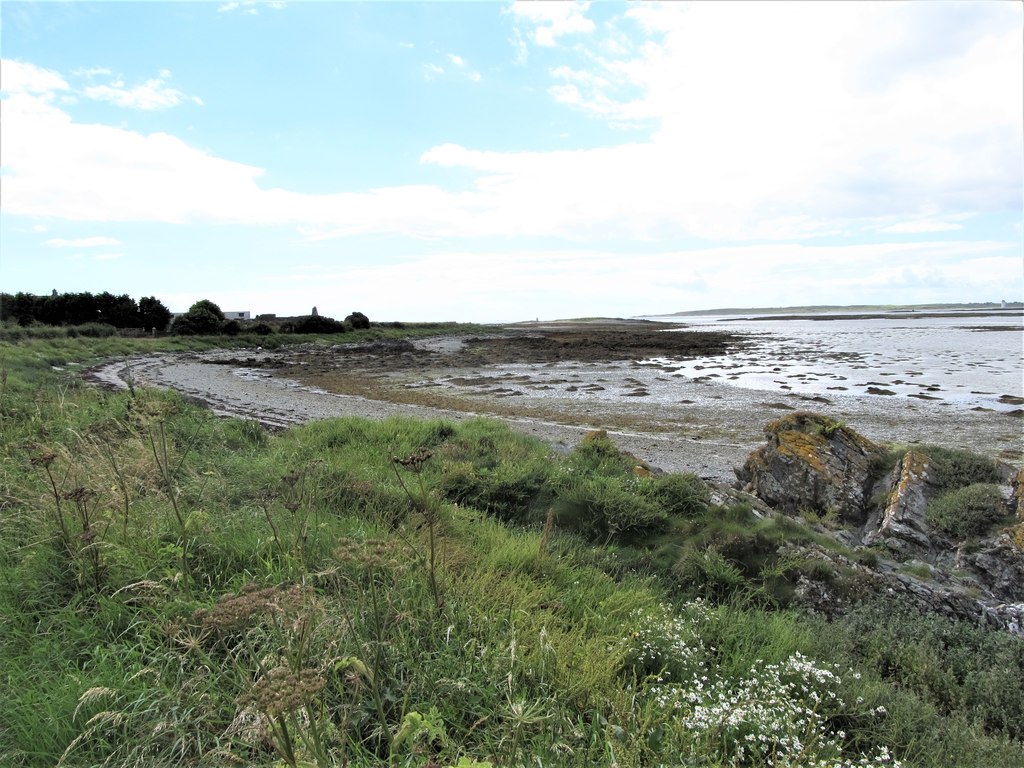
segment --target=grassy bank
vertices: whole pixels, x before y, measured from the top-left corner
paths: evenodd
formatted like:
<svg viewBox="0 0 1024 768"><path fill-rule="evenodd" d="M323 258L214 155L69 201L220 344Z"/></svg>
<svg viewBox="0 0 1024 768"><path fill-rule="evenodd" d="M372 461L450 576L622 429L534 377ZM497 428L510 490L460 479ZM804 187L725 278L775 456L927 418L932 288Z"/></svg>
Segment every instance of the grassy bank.
<svg viewBox="0 0 1024 768"><path fill-rule="evenodd" d="M331 420L271 435L253 422L218 419L167 391L106 392L84 385L76 371L99 360L153 350L221 346L224 340L51 338L0 343L0 668L6 693L0 700L0 764L16 766L171 765L464 766L845 765L1022 766L1024 642L872 600L833 623L788 608L798 578L829 579L837 589L857 588L812 563L777 555L778 543L817 535L783 519L758 520L745 506L715 507L699 480L684 475L655 477L599 434L563 457L493 421Z"/></svg>

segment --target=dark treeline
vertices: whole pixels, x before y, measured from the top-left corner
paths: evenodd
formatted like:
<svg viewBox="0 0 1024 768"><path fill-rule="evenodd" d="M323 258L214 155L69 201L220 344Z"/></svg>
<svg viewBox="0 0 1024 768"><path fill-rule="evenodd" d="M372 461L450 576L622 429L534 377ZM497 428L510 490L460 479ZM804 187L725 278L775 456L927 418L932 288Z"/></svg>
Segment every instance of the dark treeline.
<svg viewBox="0 0 1024 768"><path fill-rule="evenodd" d="M55 326L79 326L94 323L106 324L119 329L136 328L161 331L165 330L170 322L172 314L162 302L154 297L143 297L137 302L127 294L117 295L105 292L94 295L90 293L56 293L46 296L39 296L21 292L14 294L0 293L0 321L16 323L23 327L35 324Z"/></svg>

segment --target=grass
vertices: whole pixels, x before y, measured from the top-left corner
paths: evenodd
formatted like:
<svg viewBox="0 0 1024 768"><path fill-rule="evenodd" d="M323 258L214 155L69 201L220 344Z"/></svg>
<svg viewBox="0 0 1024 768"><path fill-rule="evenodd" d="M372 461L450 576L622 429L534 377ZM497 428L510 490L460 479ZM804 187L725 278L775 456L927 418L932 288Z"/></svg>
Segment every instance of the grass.
<svg viewBox="0 0 1024 768"><path fill-rule="evenodd" d="M146 390L110 394L84 385L74 371L93 362L156 348L201 348L224 340L80 338L0 343L0 656L0 764L15 766L169 765L337 766L558 766L741 765L891 764L886 755L914 766L1023 765L1020 642L940 619L870 604L832 623L787 608L787 585L799 577L841 578L777 556L781 541L815 541L813 532L781 519L755 520L747 507L715 508L699 479L683 475L655 477L598 435L564 458L495 422L338 419L271 434L251 422L217 419L172 393Z"/></svg>

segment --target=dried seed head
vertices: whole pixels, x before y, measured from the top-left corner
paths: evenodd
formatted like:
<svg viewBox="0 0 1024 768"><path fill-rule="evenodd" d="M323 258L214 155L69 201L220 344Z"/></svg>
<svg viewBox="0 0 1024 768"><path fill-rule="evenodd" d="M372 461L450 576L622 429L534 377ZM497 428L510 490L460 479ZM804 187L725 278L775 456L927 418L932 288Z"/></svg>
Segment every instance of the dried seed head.
<svg viewBox="0 0 1024 768"><path fill-rule="evenodd" d="M251 691L239 697L239 703L244 706L251 705L255 708L271 716L293 711L301 707L326 686L326 680L318 670L306 668L295 671L285 665L270 670L254 684Z"/></svg>
<svg viewBox="0 0 1024 768"><path fill-rule="evenodd" d="M248 626L258 617L282 615L293 616L308 608L311 601L311 591L296 584L286 589L275 587L261 589L253 584L245 584L240 595L223 595L211 609L198 611L192 616L206 628L221 632L231 632Z"/></svg>
<svg viewBox="0 0 1024 768"><path fill-rule="evenodd" d="M79 487L63 493L61 495L63 499L78 502L84 502L97 495L96 492L84 487Z"/></svg>
<svg viewBox="0 0 1024 768"><path fill-rule="evenodd" d="M51 452L47 452L34 457L30 461L31 465L34 466L49 467L56 458L56 454Z"/></svg>
<svg viewBox="0 0 1024 768"><path fill-rule="evenodd" d="M403 458L397 457L393 457L393 462L402 466L413 469L417 469L428 460L432 457L432 452L425 448L421 448L408 456Z"/></svg>

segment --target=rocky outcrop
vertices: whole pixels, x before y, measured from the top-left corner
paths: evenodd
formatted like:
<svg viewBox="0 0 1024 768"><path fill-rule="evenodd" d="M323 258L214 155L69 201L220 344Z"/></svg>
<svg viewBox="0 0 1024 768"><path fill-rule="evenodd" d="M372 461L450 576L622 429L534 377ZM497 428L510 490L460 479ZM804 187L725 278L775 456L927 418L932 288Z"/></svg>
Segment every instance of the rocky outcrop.
<svg viewBox="0 0 1024 768"><path fill-rule="evenodd" d="M884 455L883 449L850 429L826 417L803 412L790 414L765 426L768 444L754 452L736 473L742 487L776 509L792 514L809 510L821 516L833 514L846 523L860 525L867 519L878 466Z"/></svg>
<svg viewBox="0 0 1024 768"><path fill-rule="evenodd" d="M1016 472L1011 481L1012 494L1011 499L1011 505L1016 513L1017 520L1024 524L1024 466Z"/></svg>
<svg viewBox="0 0 1024 768"><path fill-rule="evenodd" d="M963 544L956 551L953 567L967 571L974 575L987 592L1004 600L1016 602L1024 602L1024 550L1015 540L1010 531L1003 531L992 537L986 538L975 544Z"/></svg>
<svg viewBox="0 0 1024 768"><path fill-rule="evenodd" d="M915 450L910 450L903 457L892 475L885 482L892 489L885 497L886 504L882 512L870 514L862 535L862 543L868 546L880 544L899 554L907 556L932 554L934 550L925 514L927 504L939 491L929 476L929 462L927 456Z"/></svg>
<svg viewBox="0 0 1024 768"><path fill-rule="evenodd" d="M1024 470L1015 472L1005 465L999 468L1007 504L1006 522L1017 521L1015 525L995 529L991 534L957 542L928 523L928 504L949 490L949 481L921 448L907 451L889 473L883 470L885 451L849 428L816 414L794 413L766 426L767 444L751 454L743 467L736 470L739 487L776 511L791 515L803 515L810 510L820 517L831 515L832 526L818 528L854 550L868 548L870 567L827 550L803 546L798 556L829 560L836 571L871 591L897 595L930 611L1019 633L1024 625ZM849 590L835 590L830 584L802 578L796 589L797 600L813 611L839 613L850 598Z"/></svg>

